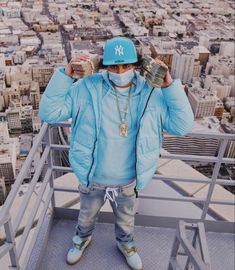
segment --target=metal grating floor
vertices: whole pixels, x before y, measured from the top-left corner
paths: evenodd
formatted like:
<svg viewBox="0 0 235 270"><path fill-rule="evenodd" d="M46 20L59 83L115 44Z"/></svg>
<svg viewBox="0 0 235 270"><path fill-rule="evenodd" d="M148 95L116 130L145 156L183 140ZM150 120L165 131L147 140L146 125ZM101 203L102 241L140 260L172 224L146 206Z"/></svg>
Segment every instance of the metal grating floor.
<svg viewBox="0 0 235 270"><path fill-rule="evenodd" d="M101 223L97 223L93 236L91 245L87 249L79 263L73 266L68 266L65 261L67 251L71 244L71 239L73 235L76 222L71 220L54 219L47 246L41 263L40 270L65 270L69 269L90 270L128 270L128 269L122 256L118 251L115 245L114 228L113 224ZM170 229L136 226L135 231L135 240L144 265L144 270L167 270L168 263L171 249L175 233L175 229ZM207 233L207 238L212 265L212 270L234 270L234 235L225 233L211 233Z"/></svg>

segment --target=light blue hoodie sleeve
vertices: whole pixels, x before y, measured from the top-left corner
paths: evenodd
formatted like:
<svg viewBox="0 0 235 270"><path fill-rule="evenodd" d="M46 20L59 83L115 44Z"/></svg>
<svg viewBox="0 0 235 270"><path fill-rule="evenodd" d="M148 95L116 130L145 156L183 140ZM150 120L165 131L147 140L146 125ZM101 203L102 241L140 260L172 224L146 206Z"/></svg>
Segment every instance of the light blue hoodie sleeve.
<svg viewBox="0 0 235 270"><path fill-rule="evenodd" d="M169 134L178 135L184 135L188 133L192 130L194 119L194 115L190 104L184 90L180 79L175 79L171 85L161 90L163 95L166 109L165 114L162 120L163 127Z"/></svg>
<svg viewBox="0 0 235 270"><path fill-rule="evenodd" d="M71 91L70 91L73 84L74 80L65 73L63 68L57 68L51 78L41 98L39 106L39 115L42 120L50 124L51 124L71 118L72 102Z"/></svg>

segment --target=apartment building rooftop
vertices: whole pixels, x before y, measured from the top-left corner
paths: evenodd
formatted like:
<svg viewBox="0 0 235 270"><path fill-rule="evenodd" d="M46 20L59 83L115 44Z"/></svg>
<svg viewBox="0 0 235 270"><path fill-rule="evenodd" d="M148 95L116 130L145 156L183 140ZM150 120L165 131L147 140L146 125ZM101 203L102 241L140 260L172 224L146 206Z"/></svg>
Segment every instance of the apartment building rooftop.
<svg viewBox="0 0 235 270"><path fill-rule="evenodd" d="M211 100L212 101L217 101L217 97L215 91L213 91L213 89L198 88L198 87L196 88L189 88L189 90L199 101L203 101L203 100L207 101Z"/></svg>

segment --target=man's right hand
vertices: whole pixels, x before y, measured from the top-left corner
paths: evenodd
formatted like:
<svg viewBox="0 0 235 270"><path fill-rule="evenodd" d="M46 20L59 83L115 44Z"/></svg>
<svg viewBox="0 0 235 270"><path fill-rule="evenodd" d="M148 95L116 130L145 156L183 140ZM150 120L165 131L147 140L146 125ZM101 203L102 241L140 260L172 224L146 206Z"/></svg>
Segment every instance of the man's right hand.
<svg viewBox="0 0 235 270"><path fill-rule="evenodd" d="M87 61L91 58L88 55L84 54L80 54L78 55L71 59L71 60L67 66L65 67L65 71L68 76L73 77L74 75L74 71L72 67L72 63L75 62L80 62ZM82 77L83 74L78 74Z"/></svg>

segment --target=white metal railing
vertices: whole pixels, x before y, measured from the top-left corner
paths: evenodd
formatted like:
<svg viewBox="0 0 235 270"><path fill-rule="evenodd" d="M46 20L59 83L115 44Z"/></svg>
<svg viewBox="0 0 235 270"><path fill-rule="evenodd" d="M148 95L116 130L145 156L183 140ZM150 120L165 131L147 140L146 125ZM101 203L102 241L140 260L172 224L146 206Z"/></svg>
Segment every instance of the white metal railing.
<svg viewBox="0 0 235 270"><path fill-rule="evenodd" d="M70 146L54 144L52 140L51 131L52 126L45 122L35 140L32 148L24 163L22 168L4 204L1 209L0 216L0 226L3 226L5 231L5 242L0 248L0 259L9 252L11 264L11 269L26 269L31 253L31 251L36 241L40 228L43 223L46 214L49 210L53 211L56 206L55 197L55 191L77 192L77 188L63 187L54 186L54 171L68 172L72 172L71 167L64 167L53 164L52 153L53 150L62 151L68 151ZM202 157L194 155L162 154L161 158L185 160L194 160L214 162L215 164L211 179L182 178L155 174L154 179L169 181L179 181L193 183L206 183L210 186L205 200L192 197L170 198L172 197L161 197L145 194L141 194L139 198L148 199L190 202L203 204L200 221L204 220L208 211L210 204L230 205L234 205L234 201L222 200L212 200L212 196L215 184L234 185L234 181L229 181L221 179L217 179L220 167L222 163L233 163L234 159L223 157L228 141L233 139L233 135L227 134L203 134L191 133L186 136L200 137L215 138L221 140L218 156L216 157L207 156ZM11 208L23 181L30 167L37 150L44 143L44 149L41 157L33 177L29 185L28 191L24 198L22 204L19 208L16 218L13 221L10 212ZM16 236L25 213L46 160L48 165L48 169L40 187L32 210L29 216L18 245L16 245ZM36 227L27 249L26 254L22 259L22 254L29 236L30 231L34 225L36 216L38 212L39 206L43 201L43 204ZM64 123L58 123L53 126L68 127L72 124L63 122Z"/></svg>
<svg viewBox="0 0 235 270"><path fill-rule="evenodd" d="M50 130L48 124L44 123L34 142L32 149L26 159L4 204L1 209L0 216L0 226L4 226L6 238L5 243L0 248L0 260L7 252L10 255L11 269L26 269L31 252L37 238L39 230L44 220L44 218L54 198L53 184L49 189L48 193L45 196L45 191L48 184L49 183L53 182L52 173L52 168L49 166L39 190L35 201L20 239L18 245L16 245L16 236L20 225L22 221L31 198L46 161L50 164L50 143L47 143L37 166L33 177L29 185L28 191L24 198L22 204L19 208L15 219L13 221L10 214L11 208L26 175L31 166L31 164L38 148L41 146L43 138L49 141L49 134ZM20 259L31 230L35 221L35 217L38 211L44 195L43 205L37 225L21 265L20 264Z"/></svg>
<svg viewBox="0 0 235 270"><path fill-rule="evenodd" d="M161 154L161 158L166 159L175 159L180 160L199 161L211 162L215 163L213 171L212 177L206 180L205 179L189 178L180 178L169 176L165 176L158 174L154 175L153 179L157 180L172 181L179 181L193 183L209 183L209 188L205 199L199 199L192 197L183 197L179 198L167 197L158 197L153 195L145 194L141 194L138 198L146 199L150 199L172 201L177 201L197 203L203 204L202 212L201 216L201 220L205 220L210 204L230 205L234 205L234 200L212 200L212 196L215 184L229 185L234 186L235 182L221 179L217 179L219 173L220 167L222 163L230 164L234 164L234 159L230 158L224 158L224 154L229 140L234 140L234 134L213 134L190 133L186 135L188 136L200 138L216 139L221 140L217 157L211 156L188 155L184 155L165 153ZM50 147L55 150L68 150L70 146L59 146L54 144ZM51 167L55 170L70 172L72 171L72 169L58 166ZM55 125L67 127L71 125L68 123L59 123ZM67 189L57 187L57 191L66 191Z"/></svg>

